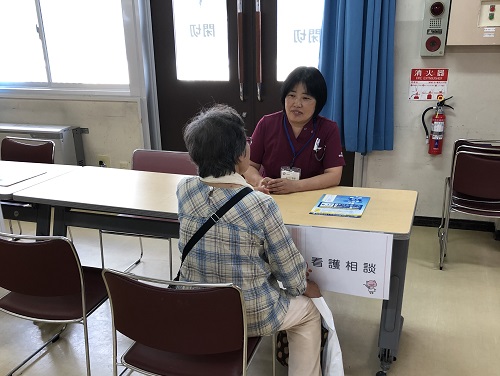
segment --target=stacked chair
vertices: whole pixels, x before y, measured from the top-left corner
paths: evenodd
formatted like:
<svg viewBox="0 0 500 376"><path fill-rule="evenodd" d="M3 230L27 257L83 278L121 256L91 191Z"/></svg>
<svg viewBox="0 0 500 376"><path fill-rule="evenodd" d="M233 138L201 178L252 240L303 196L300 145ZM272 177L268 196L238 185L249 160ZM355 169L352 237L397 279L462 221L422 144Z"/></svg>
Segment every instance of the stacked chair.
<svg viewBox="0 0 500 376"><path fill-rule="evenodd" d="M455 142L450 176L446 177L443 202L441 223L438 230L440 249L439 268L443 269L444 260L447 253L448 232L451 212L457 212L476 217L482 217L491 220L500 219L500 140L472 140L460 139Z"/></svg>

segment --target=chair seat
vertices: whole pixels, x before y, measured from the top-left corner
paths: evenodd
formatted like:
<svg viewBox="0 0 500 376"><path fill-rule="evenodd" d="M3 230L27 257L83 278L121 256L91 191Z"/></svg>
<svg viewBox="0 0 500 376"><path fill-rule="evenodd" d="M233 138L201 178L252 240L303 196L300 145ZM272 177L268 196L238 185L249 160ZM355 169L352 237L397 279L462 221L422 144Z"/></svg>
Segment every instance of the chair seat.
<svg viewBox="0 0 500 376"><path fill-rule="evenodd" d="M76 321L82 319L82 298L81 294L77 294L57 297L36 297L18 293L10 292L0 300L0 308L13 313L29 318L36 318L40 320ZM86 308L87 314L102 302L107 299L107 293L101 273L102 269L90 267L82 267L84 276L86 304Z"/></svg>
<svg viewBox="0 0 500 376"><path fill-rule="evenodd" d="M140 369L160 375L177 376L206 376L209 368L212 375L223 376L241 376L242 364L241 352L237 351L211 355L186 355L163 351L155 349L136 343L123 355L123 362L126 366L131 368L136 367ZM263 337L250 337L248 340L247 359L251 359Z"/></svg>
<svg viewBox="0 0 500 376"><path fill-rule="evenodd" d="M455 192L451 199L451 209L460 212L468 214L475 215L490 217L500 217L500 200L496 200L478 199L479 198L464 195L460 195Z"/></svg>
<svg viewBox="0 0 500 376"><path fill-rule="evenodd" d="M453 190L452 194L452 198L463 201L468 202L472 202L473 204L478 203L484 203L488 205L493 204L500 204L500 193L499 191L497 197L493 198L485 198L473 196L470 196Z"/></svg>
<svg viewBox="0 0 500 376"><path fill-rule="evenodd" d="M80 366L77 373L91 375L88 326L86 318L107 300L107 290L102 275L102 269L82 266L76 250L72 242L68 238L57 236L37 236L0 233L0 286L8 293L0 299L0 311L25 320L63 324L62 329L45 340L44 344L26 358L7 374L14 374L29 361L57 340L68 323L81 323L83 327L83 337L86 365L85 372ZM54 374L49 369L35 374ZM79 352L82 345L81 340L76 347ZM50 356L46 351L43 356Z"/></svg>

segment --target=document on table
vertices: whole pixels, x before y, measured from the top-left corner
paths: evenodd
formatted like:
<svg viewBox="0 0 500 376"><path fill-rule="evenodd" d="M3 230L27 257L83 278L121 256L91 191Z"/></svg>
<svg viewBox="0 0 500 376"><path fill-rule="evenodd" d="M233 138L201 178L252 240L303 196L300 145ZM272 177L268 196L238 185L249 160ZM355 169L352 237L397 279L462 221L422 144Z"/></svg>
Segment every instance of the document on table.
<svg viewBox="0 0 500 376"><path fill-rule="evenodd" d="M315 206L311 209L310 214L321 215L334 216L357 217L357 218L361 217L371 197L363 196L349 196L341 195L323 194Z"/></svg>

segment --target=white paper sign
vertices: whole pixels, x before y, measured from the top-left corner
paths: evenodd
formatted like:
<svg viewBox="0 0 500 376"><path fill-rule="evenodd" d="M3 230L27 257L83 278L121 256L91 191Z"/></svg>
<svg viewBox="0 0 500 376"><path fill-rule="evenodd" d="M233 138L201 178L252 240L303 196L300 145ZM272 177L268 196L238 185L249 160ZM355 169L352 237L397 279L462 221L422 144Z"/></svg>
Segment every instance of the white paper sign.
<svg viewBox="0 0 500 376"><path fill-rule="evenodd" d="M322 291L330 291L371 298L389 300L390 276L393 238L392 234L377 233L326 228L286 225L297 247L305 259L311 271L309 278L317 283Z"/></svg>
<svg viewBox="0 0 500 376"><path fill-rule="evenodd" d="M416 68L411 70L411 74L409 92L409 99L415 101L439 101L445 98L447 94L448 78L448 68Z"/></svg>

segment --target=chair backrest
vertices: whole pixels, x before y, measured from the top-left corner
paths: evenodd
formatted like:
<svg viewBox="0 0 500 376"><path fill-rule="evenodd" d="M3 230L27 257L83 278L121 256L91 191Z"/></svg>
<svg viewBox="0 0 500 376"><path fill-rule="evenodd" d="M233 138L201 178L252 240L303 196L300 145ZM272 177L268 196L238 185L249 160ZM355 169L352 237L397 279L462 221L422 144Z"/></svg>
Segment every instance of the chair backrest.
<svg viewBox="0 0 500 376"><path fill-rule="evenodd" d="M51 140L11 137L5 137L2 141L0 150L1 160L11 161L54 164L54 159L55 143Z"/></svg>
<svg viewBox="0 0 500 376"><path fill-rule="evenodd" d="M12 292L35 296L59 296L81 294L82 289L81 268L78 256L71 242L65 238L59 237L36 237L32 236L0 233L0 286Z"/></svg>
<svg viewBox="0 0 500 376"><path fill-rule="evenodd" d="M108 290L114 327L117 331L139 343L160 350L190 355L213 354L243 350L246 357L246 316L243 297L240 288L231 284L187 284L182 282L162 281L116 271L105 269L103 275ZM167 284L190 285L191 289L169 289Z"/></svg>
<svg viewBox="0 0 500 376"><path fill-rule="evenodd" d="M494 143L496 143L500 142L500 141L496 140L490 140L470 139L459 139L455 141L454 146L454 153L455 155L459 148L468 147L476 148L477 147L484 147L488 148L494 146Z"/></svg>
<svg viewBox="0 0 500 376"><path fill-rule="evenodd" d="M132 161L132 169L135 170L167 173L189 175L197 175L197 166L192 161L188 152L140 149L137 149L133 152Z"/></svg>
<svg viewBox="0 0 500 376"><path fill-rule="evenodd" d="M479 140L474 142L464 142L465 140L458 140L456 144L451 177L452 190L461 194L473 197L478 199L495 200L500 200L500 148L494 145L494 141Z"/></svg>

